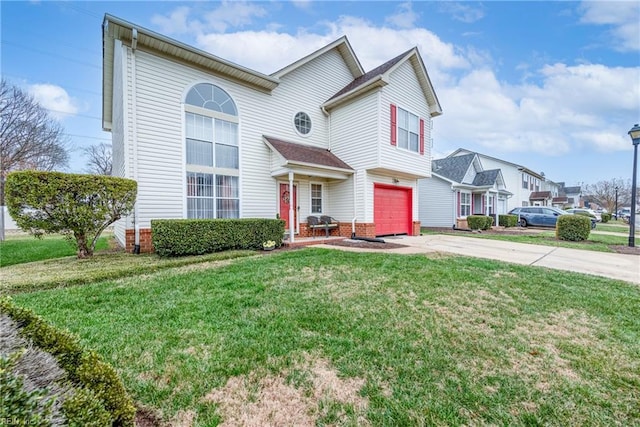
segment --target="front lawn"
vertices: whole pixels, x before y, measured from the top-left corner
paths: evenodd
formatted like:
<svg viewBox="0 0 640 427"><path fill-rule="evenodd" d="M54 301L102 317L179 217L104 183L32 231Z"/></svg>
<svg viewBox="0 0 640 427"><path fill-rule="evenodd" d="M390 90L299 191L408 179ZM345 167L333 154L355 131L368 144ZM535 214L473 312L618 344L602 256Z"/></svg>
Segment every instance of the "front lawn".
<svg viewBox="0 0 640 427"><path fill-rule="evenodd" d="M0 242L0 267L4 267L17 264L26 263L48 259L61 258L76 255L77 250L75 246L75 242L72 244L59 235L46 235L39 239L32 236L26 235L14 236L8 235L6 240ZM110 235L104 234L96 244L96 251L102 250L107 248Z"/></svg>
<svg viewBox="0 0 640 427"><path fill-rule="evenodd" d="M463 257L354 253L315 248L237 259L207 270L168 270L150 275L13 296L17 303L31 308L55 324L77 333L85 344L97 350L118 369L135 399L175 425L209 426L225 421L230 425L640 425L640 290L636 285L590 276Z"/></svg>
<svg viewBox="0 0 640 427"><path fill-rule="evenodd" d="M610 235L590 233L588 240L575 242L556 239L554 229L534 232L530 233L526 232L514 233L508 228L501 231L492 231L477 233L457 231L450 229L442 229L432 230L428 228L424 228L420 231L424 234L449 234L467 237L480 238L541 245L606 252L616 252L609 246L626 245L628 241L627 235Z"/></svg>

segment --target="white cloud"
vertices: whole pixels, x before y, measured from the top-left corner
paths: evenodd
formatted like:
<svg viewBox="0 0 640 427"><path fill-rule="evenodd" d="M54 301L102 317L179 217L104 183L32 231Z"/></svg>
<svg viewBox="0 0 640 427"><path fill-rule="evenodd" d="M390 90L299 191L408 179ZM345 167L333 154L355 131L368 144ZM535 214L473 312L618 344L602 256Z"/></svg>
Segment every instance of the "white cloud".
<svg viewBox="0 0 640 427"><path fill-rule="evenodd" d="M179 7L172 11L168 16L160 15L152 15L151 22L158 26L163 33L170 34L193 34L197 35L209 31L214 31L220 33L224 32L231 28L241 28L252 23L254 18L259 18L266 15L266 10L258 4L241 1L223 1L220 3L215 3L218 7L208 11L204 10L200 7L194 9L184 6ZM198 18L190 18L191 15L198 15ZM205 7L209 5L204 3Z"/></svg>
<svg viewBox="0 0 640 427"><path fill-rule="evenodd" d="M75 115L79 110L76 100L69 96L67 92L62 88L58 86L50 84L34 84L28 86L28 91L33 97L43 108L47 109L52 116L58 119L62 119L68 116Z"/></svg>
<svg viewBox="0 0 640 427"><path fill-rule="evenodd" d="M640 4L636 1L625 1L603 2L586 1L581 4L580 11L582 14L580 21L585 24L606 25L611 26L610 34L617 42L614 47L616 50L625 51L636 51L640 50Z"/></svg>
<svg viewBox="0 0 640 427"><path fill-rule="evenodd" d="M187 28L195 29L197 46L218 56L264 73L271 73L309 54L346 34L365 70L370 70L412 47L418 46L444 111L443 116L435 119L434 136L437 150L444 151L475 144L498 156L510 152L533 152L549 156L559 156L580 149L599 151L627 150L626 130L638 117L637 95L640 91L640 67L609 67L598 64L579 64L549 63L545 55L537 55L532 62L543 66L520 63L517 68L526 70L529 77L521 82L505 82L498 79L495 69L496 64L489 53L473 46L461 47L446 42L426 28L378 25L359 17L341 16L334 21L315 23L314 30L302 29L293 34L283 33L277 23L264 24L261 30L218 32L203 20L201 27L192 26L185 17ZM241 26L258 12L248 10L234 21L222 19L229 25ZM466 12L469 19L480 19L483 15L482 9L470 7ZM177 10L177 28L184 28L181 11ZM466 10L462 6L453 4L452 10Z"/></svg>
<svg viewBox="0 0 640 427"><path fill-rule="evenodd" d="M419 17L419 14L413 11L411 2L406 2L399 5L395 14L388 16L385 20L387 23L398 28L402 28L406 29L413 28L415 24Z"/></svg>
<svg viewBox="0 0 640 427"><path fill-rule="evenodd" d="M370 70L414 46L418 46L428 67L431 78L435 81L446 80L445 69L466 68L471 65L452 44L444 43L434 33L422 28L404 29L398 30L386 27L378 27L363 19L346 16L341 16L337 21L320 23L324 31L314 33L301 31L294 35L272 31L243 31L223 34L211 33L197 37L197 43L199 47L214 54L250 68L266 73L271 73L309 54L344 35L348 37L365 70Z"/></svg>
<svg viewBox="0 0 640 427"><path fill-rule="evenodd" d="M451 15L456 20L466 23L473 23L483 18L485 14L482 6L473 6L468 3L460 3L447 1L447 2L440 2L440 10Z"/></svg>

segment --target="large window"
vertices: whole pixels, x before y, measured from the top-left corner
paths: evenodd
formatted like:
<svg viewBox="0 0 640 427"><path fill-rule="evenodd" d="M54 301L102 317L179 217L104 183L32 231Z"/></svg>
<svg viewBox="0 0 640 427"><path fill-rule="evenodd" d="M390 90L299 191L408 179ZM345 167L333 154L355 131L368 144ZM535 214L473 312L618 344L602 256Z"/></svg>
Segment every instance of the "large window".
<svg viewBox="0 0 640 427"><path fill-rule="evenodd" d="M187 173L187 218L239 218L239 147L237 110L234 102L225 91L214 85L202 83L195 86L187 94L185 105L186 165Z"/></svg>
<svg viewBox="0 0 640 427"><path fill-rule="evenodd" d="M322 184L311 184L311 214L321 214L323 207L322 208L323 197Z"/></svg>
<svg viewBox="0 0 640 427"><path fill-rule="evenodd" d="M462 192L460 194L460 216L463 217L469 216L471 213L471 194Z"/></svg>
<svg viewBox="0 0 640 427"><path fill-rule="evenodd" d="M420 132L419 125L420 121L418 116L411 113L401 108L398 108L398 147L419 153L420 148L419 145Z"/></svg>

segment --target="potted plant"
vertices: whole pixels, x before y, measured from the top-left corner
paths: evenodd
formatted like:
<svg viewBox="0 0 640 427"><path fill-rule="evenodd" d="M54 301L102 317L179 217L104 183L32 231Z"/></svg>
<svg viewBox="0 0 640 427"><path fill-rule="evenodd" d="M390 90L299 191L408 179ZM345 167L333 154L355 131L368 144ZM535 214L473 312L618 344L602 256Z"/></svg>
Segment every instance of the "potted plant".
<svg viewBox="0 0 640 427"><path fill-rule="evenodd" d="M264 242L263 241L262 247L263 245L263 250L268 251L275 249L275 245L276 245L275 241L269 240Z"/></svg>

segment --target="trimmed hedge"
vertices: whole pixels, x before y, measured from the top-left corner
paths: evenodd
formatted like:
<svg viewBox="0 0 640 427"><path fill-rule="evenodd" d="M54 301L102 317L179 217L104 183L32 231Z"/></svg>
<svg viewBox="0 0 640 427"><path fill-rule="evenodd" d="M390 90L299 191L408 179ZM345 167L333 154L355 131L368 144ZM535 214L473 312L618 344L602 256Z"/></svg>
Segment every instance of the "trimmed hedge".
<svg viewBox="0 0 640 427"><path fill-rule="evenodd" d="M76 337L67 332L59 330L50 325L30 310L16 306L9 297L1 297L0 302L0 312L4 313L16 322L21 336L29 340L37 347L55 357L60 367L65 370L71 383L83 392L73 400L66 403L63 407L66 416L72 418L68 421L70 425L85 425L91 421L95 421L97 415L107 412L109 416L109 425L134 427L135 407L132 400L128 395L114 368L102 360L100 356L94 352L83 349Z"/></svg>
<svg viewBox="0 0 640 427"><path fill-rule="evenodd" d="M247 219L160 219L151 221L152 241L156 253L161 256L173 256L198 255L220 251L238 249L263 249L263 242L274 241L276 247L282 246L285 221L280 219L245 218Z"/></svg>
<svg viewBox="0 0 640 427"><path fill-rule="evenodd" d="M575 241L588 240L591 229L591 220L589 216L579 215L562 215L558 217L556 228L556 237L561 240Z"/></svg>
<svg viewBox="0 0 640 427"><path fill-rule="evenodd" d="M467 217L467 223L470 229L475 230L486 230L490 229L493 224L493 218L489 216L479 215L471 215Z"/></svg>
<svg viewBox="0 0 640 427"><path fill-rule="evenodd" d="M602 213L601 216L602 223L606 223L610 221L612 217L612 214L608 213Z"/></svg>
<svg viewBox="0 0 640 427"><path fill-rule="evenodd" d="M498 220L500 226L507 227L513 227L517 226L518 216L516 215L510 215L507 214L503 215L499 215Z"/></svg>

